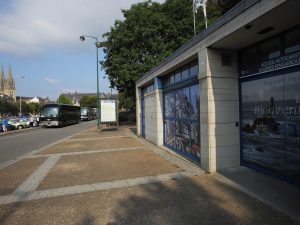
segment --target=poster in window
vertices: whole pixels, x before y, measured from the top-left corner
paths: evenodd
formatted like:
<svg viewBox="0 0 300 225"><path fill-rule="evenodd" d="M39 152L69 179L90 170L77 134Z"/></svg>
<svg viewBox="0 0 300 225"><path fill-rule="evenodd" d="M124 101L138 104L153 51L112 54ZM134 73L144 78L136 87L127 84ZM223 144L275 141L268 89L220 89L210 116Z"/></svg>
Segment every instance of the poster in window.
<svg viewBox="0 0 300 225"><path fill-rule="evenodd" d="M189 118L190 114L190 101L189 88L187 87L188 88L183 88L176 91L176 117L180 118L181 119L185 118Z"/></svg>

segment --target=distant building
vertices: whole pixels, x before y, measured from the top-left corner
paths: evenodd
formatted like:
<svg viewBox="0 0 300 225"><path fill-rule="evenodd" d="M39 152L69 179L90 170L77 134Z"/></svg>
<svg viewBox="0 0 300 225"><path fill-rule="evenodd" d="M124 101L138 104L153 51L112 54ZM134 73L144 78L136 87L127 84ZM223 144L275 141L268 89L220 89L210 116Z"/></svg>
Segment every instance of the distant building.
<svg viewBox="0 0 300 225"><path fill-rule="evenodd" d="M34 103L43 104L52 103L49 98L49 97L44 98L38 97L25 97L21 96L21 100L27 103L27 104L30 103ZM19 100L20 98L20 96L15 97Z"/></svg>
<svg viewBox="0 0 300 225"><path fill-rule="evenodd" d="M3 65L2 66L2 67L0 75L0 95L6 95L10 97L15 101L16 101L16 92L14 79L13 79L11 70L11 66L9 64L8 74L7 79L5 79Z"/></svg>
<svg viewBox="0 0 300 225"><path fill-rule="evenodd" d="M71 103L78 106L80 105L80 101L82 97L86 96L93 97L93 96L96 97L97 95L97 93L79 93L75 92L73 93L63 93L63 95L70 99L73 102ZM115 97L116 95L117 94L112 94L100 93L100 98L107 98L112 96Z"/></svg>

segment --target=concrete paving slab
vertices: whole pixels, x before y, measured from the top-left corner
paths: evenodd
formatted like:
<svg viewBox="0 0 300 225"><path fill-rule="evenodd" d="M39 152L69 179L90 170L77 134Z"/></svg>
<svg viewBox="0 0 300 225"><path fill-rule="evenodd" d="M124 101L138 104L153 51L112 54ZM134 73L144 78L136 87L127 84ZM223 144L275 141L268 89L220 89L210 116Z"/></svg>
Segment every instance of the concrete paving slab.
<svg viewBox="0 0 300 225"><path fill-rule="evenodd" d="M300 222L300 190L299 186L294 185L271 176L257 172L248 168L242 166L240 167L220 170L219 173L226 178L230 182L234 182L234 185L237 185L251 195L286 213L291 216L298 219Z"/></svg>
<svg viewBox="0 0 300 225"><path fill-rule="evenodd" d="M16 190L17 187L41 165L46 159L47 158L41 157L43 158L31 159L25 159L21 160L16 163L5 168L0 170L0 195L6 195L11 193Z"/></svg>
<svg viewBox="0 0 300 225"><path fill-rule="evenodd" d="M284 214L223 182L211 175L200 175L196 177L171 180L165 182L101 191L57 197L5 205L0 207L0 223L4 225L17 225L29 224L33 225L64 224L108 224L112 225L116 224L145 225L167 225L171 224L182 225L191 224L200 225L225 225L250 224L261 225L272 224L294 225L299 224Z"/></svg>
<svg viewBox="0 0 300 225"><path fill-rule="evenodd" d="M91 140L87 141L77 140L70 140L64 141L50 147L39 153L37 154L52 154L68 152L77 152L82 151L97 150L113 148L112 149L116 148L137 147L143 146L138 142L130 137L123 137L121 138L108 139Z"/></svg>
<svg viewBox="0 0 300 225"><path fill-rule="evenodd" d="M131 151L108 152L103 153L87 154L72 156L62 156L58 163L51 170L39 186L37 190L42 190L61 187L65 187L77 185L90 184L109 181L141 177L181 171L180 168L166 161L151 151L147 150L129 150Z"/></svg>

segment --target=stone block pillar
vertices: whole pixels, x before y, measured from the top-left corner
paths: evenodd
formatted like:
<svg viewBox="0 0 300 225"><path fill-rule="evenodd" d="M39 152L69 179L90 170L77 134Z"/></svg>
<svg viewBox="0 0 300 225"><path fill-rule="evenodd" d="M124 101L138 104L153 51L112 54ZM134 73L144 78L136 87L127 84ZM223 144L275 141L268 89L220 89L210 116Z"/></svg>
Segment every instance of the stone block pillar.
<svg viewBox="0 0 300 225"><path fill-rule="evenodd" d="M239 129L238 125L239 117L239 104L238 81L237 56L235 51L219 49L206 48L201 50L198 55L199 63L200 100L200 116L201 138L201 165L204 170L213 174L218 169L240 166L240 156Z"/></svg>

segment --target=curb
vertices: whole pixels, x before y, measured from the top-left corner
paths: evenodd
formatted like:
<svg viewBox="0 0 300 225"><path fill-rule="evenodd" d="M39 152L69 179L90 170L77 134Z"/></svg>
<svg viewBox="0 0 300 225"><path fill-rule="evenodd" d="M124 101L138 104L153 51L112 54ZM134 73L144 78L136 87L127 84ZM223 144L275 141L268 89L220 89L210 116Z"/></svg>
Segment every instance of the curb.
<svg viewBox="0 0 300 225"><path fill-rule="evenodd" d="M27 128L24 128L20 130L11 130L5 133L3 132L0 133L0 137L3 136L5 136L17 133L21 133L27 131L34 130L39 128L41 127L31 127Z"/></svg>

